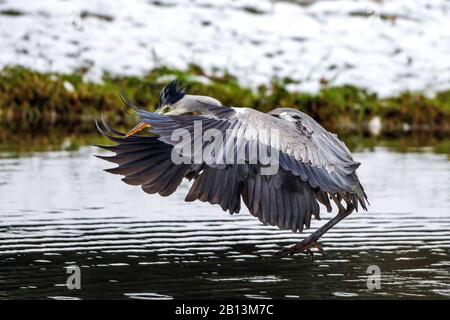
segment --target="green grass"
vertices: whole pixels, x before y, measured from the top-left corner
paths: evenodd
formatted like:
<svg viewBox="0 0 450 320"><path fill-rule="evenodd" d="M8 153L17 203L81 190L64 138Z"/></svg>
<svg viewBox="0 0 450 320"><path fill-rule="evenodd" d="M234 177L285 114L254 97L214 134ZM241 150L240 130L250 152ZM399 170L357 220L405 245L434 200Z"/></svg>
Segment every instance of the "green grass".
<svg viewBox="0 0 450 320"><path fill-rule="evenodd" d="M386 99L379 99L376 95L352 86L332 87L324 87L317 95L299 92L290 92L286 89L291 80L274 80L269 86L260 86L254 90L241 86L235 78L229 74L219 77L208 76L198 67L192 66L186 71L159 68L154 70L143 77L113 77L105 74L102 83L92 83L84 82L81 75L74 74L68 75L41 73L18 67L5 68L0 73L0 136L29 132L45 133L47 128L58 127L61 132L76 132L80 134L96 132L92 121L102 113L113 123L119 126L130 126L136 120L127 115L119 97L120 87L124 88L132 101L149 110L153 110L158 101L160 88L172 78L178 78L189 88L189 93L213 96L229 106L251 107L263 111L268 111L276 107L294 107L309 114L327 128L342 135L351 134L369 135L368 124L373 117L377 116L381 118L383 125L382 135L387 137L403 135L405 126L412 132L423 132L441 135L448 135L450 128L450 91L439 93L433 98L428 98L421 94L405 93L397 97Z"/></svg>

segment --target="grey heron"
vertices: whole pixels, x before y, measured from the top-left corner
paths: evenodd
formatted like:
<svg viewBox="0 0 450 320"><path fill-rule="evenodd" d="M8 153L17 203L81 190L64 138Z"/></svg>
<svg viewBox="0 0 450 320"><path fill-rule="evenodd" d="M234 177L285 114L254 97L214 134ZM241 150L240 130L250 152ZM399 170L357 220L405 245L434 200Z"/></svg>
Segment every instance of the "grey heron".
<svg viewBox="0 0 450 320"><path fill-rule="evenodd" d="M98 156L119 165L105 171L124 176L123 181L128 184L140 186L147 193L168 196L174 192L185 178L194 181L184 201L198 200L219 205L231 214L240 212L241 198L251 214L263 223L298 232L310 227L312 217L320 220L319 203L325 206L329 213L332 209L330 199L337 205L338 213L325 224L298 243L282 251L280 255L290 255L300 252L311 252L312 246L322 250L317 241L331 228L360 207L367 211L368 198L355 172L361 163L355 161L345 144L305 113L289 108L278 108L266 113L249 108L225 107L218 100L211 97L190 95L178 88L177 82L173 81L161 91L156 113L146 111L130 102L123 92L121 96L125 104L135 112L140 120L137 126L125 134L112 129L104 120L96 125L99 131L117 145L99 146L116 154L112 156ZM225 136L224 140L212 154L217 160L230 150L245 149L244 156L237 162L201 162L173 163L173 152L178 142L173 140L172 133L181 128L194 136L195 124L199 120L202 124L202 133L209 129L214 129ZM263 174L262 169L267 165L256 156L250 161L250 145L256 146L256 150L265 150L270 154L277 153L278 169L274 174ZM277 139L261 134L264 129L275 130L279 133ZM200 141L203 148L215 138L208 141ZM137 134L142 130L149 131L146 135Z"/></svg>

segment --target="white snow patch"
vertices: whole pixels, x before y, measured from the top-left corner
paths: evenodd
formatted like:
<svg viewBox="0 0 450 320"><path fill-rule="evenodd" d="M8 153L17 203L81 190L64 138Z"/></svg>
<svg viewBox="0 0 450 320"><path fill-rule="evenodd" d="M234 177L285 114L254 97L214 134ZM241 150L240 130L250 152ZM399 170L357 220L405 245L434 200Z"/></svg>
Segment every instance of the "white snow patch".
<svg viewBox="0 0 450 320"><path fill-rule="evenodd" d="M242 84L254 86L270 82L271 78L289 77L299 82L290 86L290 90L316 92L324 81L332 85L350 84L366 88L383 96L395 95L403 91L421 91L427 94L450 88L450 2L442 0L403 0L373 1L367 0L321 1L305 6L283 1L255 0L203 0L199 1L171 0L148 1L144 0L116 1L94 0L90 1L76 0L71 1L43 0L39 1L5 0L0 3L0 66L23 65L39 71L70 72L87 69L86 80L100 81L104 71L116 75L142 75L160 65L184 69L191 63L198 64L211 74L221 74L226 70L237 77ZM8 10L19 11L20 15L3 14Z"/></svg>

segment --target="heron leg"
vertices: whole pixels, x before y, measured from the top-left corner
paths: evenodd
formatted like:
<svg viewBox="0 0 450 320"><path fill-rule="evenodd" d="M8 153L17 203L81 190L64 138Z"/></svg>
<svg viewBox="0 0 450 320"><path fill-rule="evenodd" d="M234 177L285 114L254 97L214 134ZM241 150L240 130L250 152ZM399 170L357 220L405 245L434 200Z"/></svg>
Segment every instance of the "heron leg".
<svg viewBox="0 0 450 320"><path fill-rule="evenodd" d="M308 236L299 243L292 246L288 248L283 249L278 255L282 257L295 254L296 253L304 253L308 254L313 255L311 248L316 247L321 254L325 253L321 246L317 242L324 234L342 220L353 212L354 208L353 204L346 200L347 206L345 209L339 201L339 210L338 214L324 225ZM336 202L336 200L332 197Z"/></svg>
<svg viewBox="0 0 450 320"><path fill-rule="evenodd" d="M338 213L345 212L346 210L344 206L342 205L341 200L338 196L337 194L331 194L330 196L333 201L334 201L338 208ZM349 205L348 203L347 201L347 205Z"/></svg>

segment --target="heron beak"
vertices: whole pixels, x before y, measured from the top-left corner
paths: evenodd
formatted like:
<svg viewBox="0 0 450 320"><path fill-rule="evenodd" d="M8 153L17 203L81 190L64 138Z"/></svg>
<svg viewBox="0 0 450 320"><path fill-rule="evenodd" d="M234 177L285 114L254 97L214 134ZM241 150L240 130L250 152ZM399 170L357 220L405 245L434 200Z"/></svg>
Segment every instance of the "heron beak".
<svg viewBox="0 0 450 320"><path fill-rule="evenodd" d="M179 115L179 111L174 109L169 111L165 113L163 114L167 116L174 115Z"/></svg>
<svg viewBox="0 0 450 320"><path fill-rule="evenodd" d="M127 138L148 127L151 125L141 122L131 130L125 135L125 138Z"/></svg>
<svg viewBox="0 0 450 320"><path fill-rule="evenodd" d="M162 115L166 115L167 113L170 109L167 105L165 105L160 107L154 112L157 114Z"/></svg>

